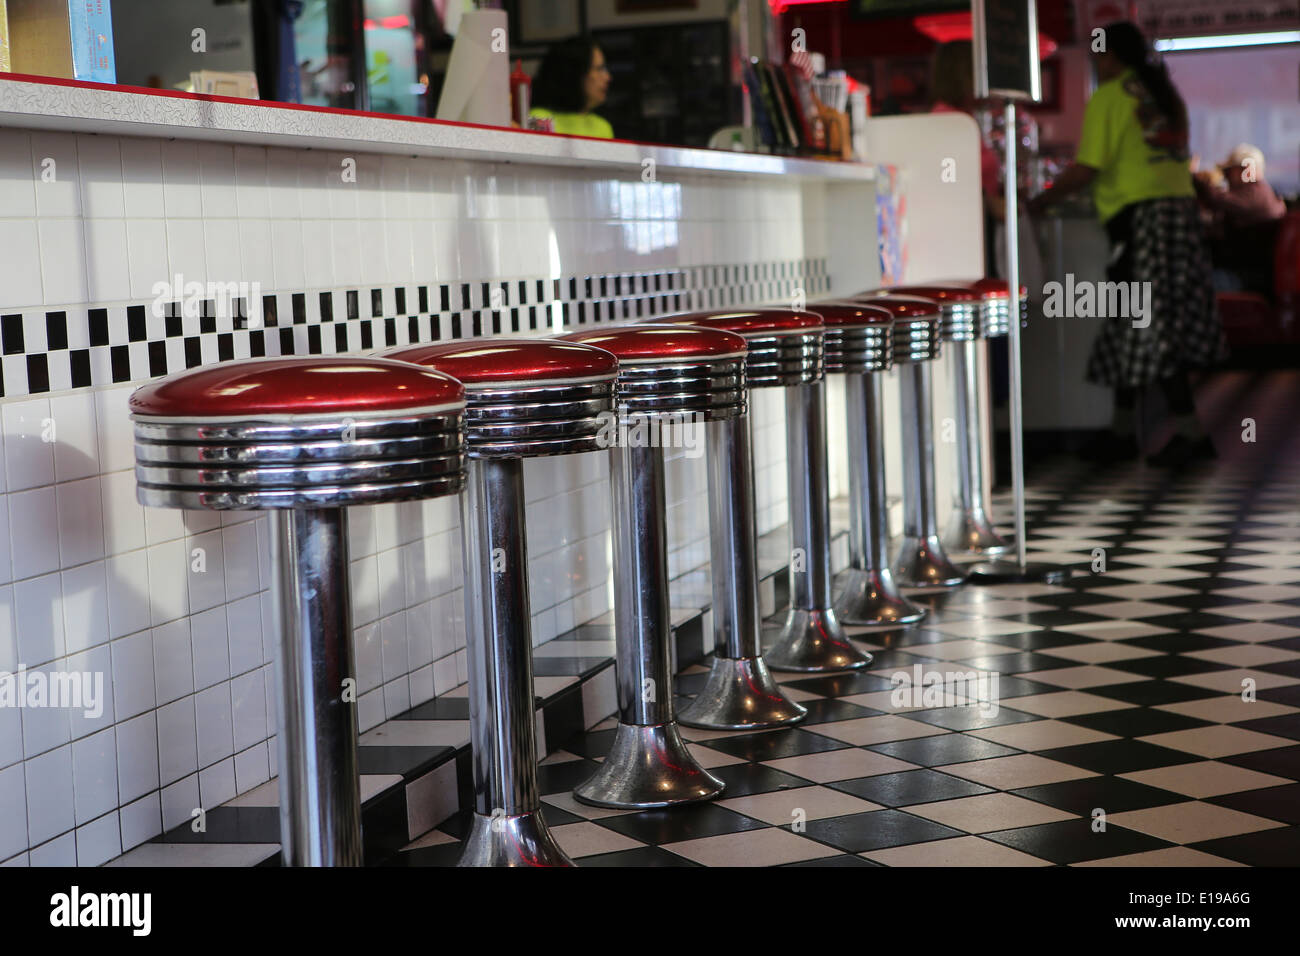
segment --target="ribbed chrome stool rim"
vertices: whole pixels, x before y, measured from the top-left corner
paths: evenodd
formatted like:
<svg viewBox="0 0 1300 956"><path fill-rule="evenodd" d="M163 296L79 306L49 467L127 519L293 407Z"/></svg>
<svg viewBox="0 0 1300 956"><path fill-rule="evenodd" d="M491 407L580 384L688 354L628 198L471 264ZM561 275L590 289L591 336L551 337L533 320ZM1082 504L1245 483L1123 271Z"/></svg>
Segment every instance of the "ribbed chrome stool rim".
<svg viewBox="0 0 1300 956"><path fill-rule="evenodd" d="M823 331L792 333L776 336L747 337L748 352L746 362L746 373L749 387L785 387L815 382L823 377Z"/></svg>
<svg viewBox="0 0 1300 956"><path fill-rule="evenodd" d="M614 408L615 375L577 382L535 383L510 386L466 387L466 429L467 455L471 458L534 457L595 451L604 446L601 431L604 419Z"/></svg>
<svg viewBox="0 0 1300 956"><path fill-rule="evenodd" d="M1010 305L1009 298L986 299L982 304L981 313L981 337L986 338L1000 337L1009 334L1010 326ZM1028 309L1027 300L1021 299L1021 317L1022 321L1027 317Z"/></svg>
<svg viewBox="0 0 1300 956"><path fill-rule="evenodd" d="M826 373L844 374L863 373L887 370L893 365L894 337L892 326L884 325L863 326L828 326L824 335L824 368Z"/></svg>
<svg viewBox="0 0 1300 956"><path fill-rule="evenodd" d="M746 413L747 380L744 355L703 361L666 363L661 361L621 361L615 391L615 402L623 414L676 416L687 413L701 421L725 420Z"/></svg>
<svg viewBox="0 0 1300 956"><path fill-rule="evenodd" d="M206 510L252 510L305 507L339 507L457 494L464 483L465 440L462 407L458 404L394 416L336 415L269 420L221 421L134 416L137 498L145 506Z"/></svg>
<svg viewBox="0 0 1300 956"><path fill-rule="evenodd" d="M958 302L940 301L940 318L941 336L944 341L970 341L979 337L981 322L981 305L978 301L966 302Z"/></svg>
<svg viewBox="0 0 1300 956"><path fill-rule="evenodd" d="M897 365L932 360L940 355L941 345L940 324L929 317L900 317L895 319L893 327L893 363Z"/></svg>

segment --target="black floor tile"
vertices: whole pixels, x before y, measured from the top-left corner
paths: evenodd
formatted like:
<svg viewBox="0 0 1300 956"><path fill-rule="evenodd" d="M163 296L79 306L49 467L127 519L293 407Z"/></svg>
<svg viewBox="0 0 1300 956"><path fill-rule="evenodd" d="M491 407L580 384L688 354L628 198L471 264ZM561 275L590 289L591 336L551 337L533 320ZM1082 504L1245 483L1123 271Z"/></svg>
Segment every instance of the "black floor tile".
<svg viewBox="0 0 1300 956"><path fill-rule="evenodd" d="M830 698L803 700L800 704L807 710L808 714L803 723L808 726L824 723L855 719L880 715L884 712L838 699Z"/></svg>
<svg viewBox="0 0 1300 956"><path fill-rule="evenodd" d="M1222 762L1257 771L1295 780L1300 780L1300 745L1293 747L1276 748L1220 758Z"/></svg>
<svg viewBox="0 0 1300 956"><path fill-rule="evenodd" d="M1041 751L1040 756L1103 774L1118 774L1188 763L1196 758L1191 754L1135 740L1112 740Z"/></svg>
<svg viewBox="0 0 1300 956"><path fill-rule="evenodd" d="M538 791L542 796L570 791L586 781L598 770L600 765L596 761L587 759L563 761L538 766L537 771Z"/></svg>
<svg viewBox="0 0 1300 956"><path fill-rule="evenodd" d="M574 861L580 867L698 867L699 864L656 846L648 846L621 851L582 857Z"/></svg>
<svg viewBox="0 0 1300 956"><path fill-rule="evenodd" d="M233 843L245 844L256 843L280 843L280 820L278 807L237 807L219 806L206 811L204 818L204 831L195 833L190 820L155 838L149 842L210 844Z"/></svg>
<svg viewBox="0 0 1300 956"><path fill-rule="evenodd" d="M913 646L905 649L886 649L878 651L870 651L872 658L872 662L869 666L871 671L879 674L883 671L887 675L895 670L908 670L918 663L925 665L940 664L945 662L925 655L923 646Z"/></svg>
<svg viewBox="0 0 1300 956"><path fill-rule="evenodd" d="M781 868L810 868L833 867L881 867L885 865L848 853L843 853L835 856L787 864L783 864Z"/></svg>
<svg viewBox="0 0 1300 956"><path fill-rule="evenodd" d="M766 824L714 804L704 803L663 810L654 810L603 818L593 822L643 843L658 846L670 843L764 828Z"/></svg>
<svg viewBox="0 0 1300 956"><path fill-rule="evenodd" d="M1300 824L1300 783L1291 784L1240 792L1207 799L1206 802L1262 817L1293 825ZM1300 866L1300 857L1294 863Z"/></svg>
<svg viewBox="0 0 1300 956"><path fill-rule="evenodd" d="M1095 832L1092 827L1092 819L1086 818L981 834L984 838L1061 865L1090 861L1165 848L1173 845L1165 841L1111 824L1103 832Z"/></svg>
<svg viewBox="0 0 1300 956"><path fill-rule="evenodd" d="M417 774L421 774L454 756L456 748L448 746L364 746L358 746L358 765L360 774L397 774L409 778Z"/></svg>
<svg viewBox="0 0 1300 956"><path fill-rule="evenodd" d="M1070 632L1038 631L1029 631L1020 634L997 635L991 642L1005 646L1016 647L1026 651L1050 651L1055 648L1092 643L1096 642L1095 638ZM1096 617L1089 617L1089 620L1095 621Z"/></svg>
<svg viewBox="0 0 1300 956"><path fill-rule="evenodd" d="M1211 697L1222 696L1220 692L1185 684L1161 680L1152 680L1086 688L1088 693L1147 707L1204 699Z"/></svg>
<svg viewBox="0 0 1300 956"><path fill-rule="evenodd" d="M1257 691L1257 697L1262 700L1300 708L1300 684L1294 684Z"/></svg>
<svg viewBox="0 0 1300 956"><path fill-rule="evenodd" d="M784 685L822 696L836 698L877 691L892 689L893 685L888 677L874 674L858 673L847 673L795 680Z"/></svg>
<svg viewBox="0 0 1300 956"><path fill-rule="evenodd" d="M1251 866L1262 867L1295 867L1300 857L1300 827L1291 826L1284 829L1272 829L1192 844L1191 848Z"/></svg>
<svg viewBox="0 0 1300 956"><path fill-rule="evenodd" d="M1244 623L1242 619L1201 611L1186 611L1188 612L1141 618L1143 623L1176 631L1203 631L1218 627L1234 625Z"/></svg>
<svg viewBox="0 0 1300 956"><path fill-rule="evenodd" d="M867 749L886 754L921 766L930 767L989 758L1013 755L1022 752L988 741L958 733L949 734L870 745Z"/></svg>
<svg viewBox="0 0 1300 956"><path fill-rule="evenodd" d="M796 728L786 729L712 739L704 742L711 749L752 761L763 761L848 748L848 744L816 733Z"/></svg>
<svg viewBox="0 0 1300 956"><path fill-rule="evenodd" d="M995 792L991 788L947 774L927 769L919 769L828 783L828 787L845 792L886 807L900 807Z"/></svg>
<svg viewBox="0 0 1300 956"><path fill-rule="evenodd" d="M1232 669L1229 665L1172 654L1166 654L1159 656L1109 662L1105 666L1111 669L1158 679L1165 679Z"/></svg>
<svg viewBox="0 0 1300 956"><path fill-rule="evenodd" d="M1108 814L1183 803L1187 800L1185 796L1116 777L1098 776L1008 791L1015 795L1089 818L1095 809L1101 808Z"/></svg>
<svg viewBox="0 0 1300 956"><path fill-rule="evenodd" d="M1295 660L1283 661L1270 664L1259 665L1256 669L1267 672L1293 678L1300 678L1300 659Z"/></svg>
<svg viewBox="0 0 1300 956"><path fill-rule="evenodd" d="M962 836L966 835L964 831L956 830L898 810L884 809L859 814L809 821L805 836L853 853Z"/></svg>
<svg viewBox="0 0 1300 956"><path fill-rule="evenodd" d="M1300 712L1287 714L1235 723L1237 727L1266 734L1300 740Z"/></svg>
<svg viewBox="0 0 1300 956"><path fill-rule="evenodd" d="M468 697L450 697L444 696L416 706L394 718L398 720L469 720L469 702Z"/></svg>
<svg viewBox="0 0 1300 956"><path fill-rule="evenodd" d="M975 704L946 707L906 712L905 717L956 731L965 731L1038 720L1039 717L1006 707L998 707L996 713L990 716L982 705Z"/></svg>
<svg viewBox="0 0 1300 956"><path fill-rule="evenodd" d="M1021 652L961 659L962 664L982 670L993 671L1002 674L1016 674L1065 668L1078 666L1078 662L1031 652Z"/></svg>
<svg viewBox="0 0 1300 956"><path fill-rule="evenodd" d="M612 746L616 731L613 727L605 730L595 731L585 731L571 736L562 744L561 749L582 757L604 757ZM562 763L555 766L563 766Z"/></svg>
<svg viewBox="0 0 1300 956"><path fill-rule="evenodd" d="M742 763L712 768L708 771L725 784L723 798L737 797L809 786L811 781L757 763Z"/></svg>
<svg viewBox="0 0 1300 956"><path fill-rule="evenodd" d="M1237 642L1201 634L1169 632L1128 639L1117 642L1169 654L1179 654L1212 649L1233 645Z"/></svg>
<svg viewBox="0 0 1300 956"><path fill-rule="evenodd" d="M1125 709L1061 718L1066 722L1122 737L1134 738L1210 725L1211 722L1152 708L1133 707Z"/></svg>

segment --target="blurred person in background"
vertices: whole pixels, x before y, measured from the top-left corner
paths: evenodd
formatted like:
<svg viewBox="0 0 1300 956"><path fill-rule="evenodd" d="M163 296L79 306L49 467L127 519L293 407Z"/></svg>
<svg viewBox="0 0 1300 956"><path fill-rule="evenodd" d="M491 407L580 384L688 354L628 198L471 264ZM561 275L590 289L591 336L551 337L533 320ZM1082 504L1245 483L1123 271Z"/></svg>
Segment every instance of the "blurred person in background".
<svg viewBox="0 0 1300 956"><path fill-rule="evenodd" d="M613 130L608 121L592 112L606 100L610 79L602 49L589 37L576 37L554 45L548 52L532 82L532 117L551 120L555 133L607 139L614 138Z"/></svg>
<svg viewBox="0 0 1300 956"><path fill-rule="evenodd" d="M1157 385L1174 419L1174 435L1162 449L1146 459L1152 465L1172 467L1216 455L1211 441L1196 417L1189 372L1212 366L1226 357L1226 345L1216 311L1210 264L1189 164L1187 109L1166 68L1134 24L1115 21L1104 28L1104 50L1092 53L1099 84L1086 108L1076 158L1049 189L1030 200L1030 210L1037 213L1068 193L1091 187L1097 211L1109 237L1111 252L1106 278L1112 282L1150 284L1145 327L1134 327L1135 316L1110 317L1095 341L1087 365L1086 380L1114 389L1114 417L1110 431L1083 450L1089 459L1112 461L1137 457L1136 408L1139 391Z"/></svg>
<svg viewBox="0 0 1300 956"><path fill-rule="evenodd" d="M1286 205L1264 178L1265 161L1261 149L1249 144L1241 144L1234 149L1220 166L1201 171L1196 170L1197 162L1193 161L1193 180L1209 234L1214 286L1216 290L1230 292L1252 292L1271 298L1274 290L1273 251L1279 222L1286 214Z"/></svg>

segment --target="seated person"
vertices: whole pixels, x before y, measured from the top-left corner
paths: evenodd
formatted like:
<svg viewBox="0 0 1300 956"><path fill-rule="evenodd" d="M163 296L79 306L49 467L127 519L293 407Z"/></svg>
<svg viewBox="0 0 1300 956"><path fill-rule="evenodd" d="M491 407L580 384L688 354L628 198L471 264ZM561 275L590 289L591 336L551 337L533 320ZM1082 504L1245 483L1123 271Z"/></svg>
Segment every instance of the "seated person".
<svg viewBox="0 0 1300 956"><path fill-rule="evenodd" d="M1279 222L1286 214L1286 206L1264 178L1264 156L1257 147L1244 144L1237 146L1221 166L1194 174L1194 184L1207 220L1216 291L1254 292L1271 298L1273 290L1273 247Z"/></svg>
<svg viewBox="0 0 1300 956"><path fill-rule="evenodd" d="M590 38L576 37L553 46L543 61L532 84L532 118L550 122L552 131L562 134L611 139L615 135L609 122L592 111L605 101L610 83L610 77L601 48Z"/></svg>

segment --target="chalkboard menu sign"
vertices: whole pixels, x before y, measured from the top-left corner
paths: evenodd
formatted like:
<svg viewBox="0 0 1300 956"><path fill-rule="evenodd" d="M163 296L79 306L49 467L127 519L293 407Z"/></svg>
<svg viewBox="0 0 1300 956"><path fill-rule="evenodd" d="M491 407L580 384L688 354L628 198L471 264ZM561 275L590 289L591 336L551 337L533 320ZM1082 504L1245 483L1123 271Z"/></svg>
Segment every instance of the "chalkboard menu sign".
<svg viewBox="0 0 1300 956"><path fill-rule="evenodd" d="M973 0L973 22L976 96L981 98L993 96L1034 101L1041 101L1041 89L1036 6L1036 0Z"/></svg>

